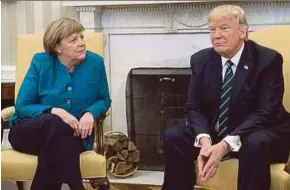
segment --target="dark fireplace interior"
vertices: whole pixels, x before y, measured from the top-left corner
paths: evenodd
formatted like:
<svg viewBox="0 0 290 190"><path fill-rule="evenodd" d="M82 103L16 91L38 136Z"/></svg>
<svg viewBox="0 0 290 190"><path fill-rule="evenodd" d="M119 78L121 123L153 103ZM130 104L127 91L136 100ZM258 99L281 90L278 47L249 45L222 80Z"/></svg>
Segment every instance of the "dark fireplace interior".
<svg viewBox="0 0 290 190"><path fill-rule="evenodd" d="M126 87L126 109L128 129L128 133L130 137L135 143L141 154L139 169L144 170L149 170L164 171L164 166L163 139L163 134L166 129L174 126L180 123L185 123L186 119L186 106L188 89L191 71L190 68L133 68L128 75Z"/></svg>

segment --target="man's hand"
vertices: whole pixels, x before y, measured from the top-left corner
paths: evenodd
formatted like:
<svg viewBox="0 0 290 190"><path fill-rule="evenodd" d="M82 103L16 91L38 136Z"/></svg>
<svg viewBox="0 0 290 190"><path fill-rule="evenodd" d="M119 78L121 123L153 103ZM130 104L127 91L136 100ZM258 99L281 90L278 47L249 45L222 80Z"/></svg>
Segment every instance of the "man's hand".
<svg viewBox="0 0 290 190"><path fill-rule="evenodd" d="M89 135L91 135L93 127L94 122L94 118L92 114L90 112L86 112L81 118L79 122L79 133L81 134L81 138L85 138Z"/></svg>
<svg viewBox="0 0 290 190"><path fill-rule="evenodd" d="M229 145L224 141L222 141L210 147L203 153L203 156L208 158L207 161L204 166L201 173L200 174L200 178L202 182L205 182L212 178L216 173L218 167L223 157L229 150Z"/></svg>
<svg viewBox="0 0 290 190"><path fill-rule="evenodd" d="M51 111L51 113L57 115L66 123L74 130L77 136L79 135L77 130L78 128L79 123L77 119L75 117L65 110L61 108L52 108Z"/></svg>
<svg viewBox="0 0 290 190"><path fill-rule="evenodd" d="M207 151L210 146L211 148L211 142L210 138L206 137L203 137L201 138L199 144L200 142L201 147L199 155L197 159L198 165L199 175L201 175L203 169L207 161L208 157L206 155L205 157L205 152Z"/></svg>

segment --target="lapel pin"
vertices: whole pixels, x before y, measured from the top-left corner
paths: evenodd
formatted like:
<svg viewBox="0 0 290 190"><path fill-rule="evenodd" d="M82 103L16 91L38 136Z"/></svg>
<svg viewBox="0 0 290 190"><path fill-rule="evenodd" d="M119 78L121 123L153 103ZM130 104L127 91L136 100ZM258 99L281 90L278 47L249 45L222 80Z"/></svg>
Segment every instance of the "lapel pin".
<svg viewBox="0 0 290 190"><path fill-rule="evenodd" d="M248 66L246 65L245 64L244 69L248 70Z"/></svg>

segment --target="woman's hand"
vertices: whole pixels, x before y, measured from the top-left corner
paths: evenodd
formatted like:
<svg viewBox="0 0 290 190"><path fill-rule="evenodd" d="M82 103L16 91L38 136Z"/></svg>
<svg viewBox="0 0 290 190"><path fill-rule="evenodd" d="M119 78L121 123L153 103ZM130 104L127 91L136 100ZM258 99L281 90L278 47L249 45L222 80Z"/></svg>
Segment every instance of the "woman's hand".
<svg viewBox="0 0 290 190"><path fill-rule="evenodd" d="M51 113L57 115L66 123L75 131L75 135L79 136L80 134L78 133L79 129L78 131L79 122L75 117L65 110L61 108L52 108L51 111Z"/></svg>
<svg viewBox="0 0 290 190"><path fill-rule="evenodd" d="M79 131L78 131L81 136L81 138L85 138L89 135L91 135L93 127L94 122L94 118L92 114L90 112L86 112L81 118L79 122Z"/></svg>

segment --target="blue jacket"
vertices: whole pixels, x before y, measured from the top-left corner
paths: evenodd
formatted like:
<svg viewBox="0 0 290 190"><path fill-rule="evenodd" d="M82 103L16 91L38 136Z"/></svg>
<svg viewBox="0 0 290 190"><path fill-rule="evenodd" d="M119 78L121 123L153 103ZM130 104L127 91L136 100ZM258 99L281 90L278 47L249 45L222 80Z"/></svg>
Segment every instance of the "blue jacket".
<svg viewBox="0 0 290 190"><path fill-rule="evenodd" d="M102 113L107 111L111 103L103 58L93 52L87 51L86 56L82 63L76 65L73 73L69 73L66 67L55 57L45 52L41 53L36 53L33 58L29 69L23 81L19 91L15 105L15 113L11 118L9 122L11 127L17 122L24 119L30 119L40 115L46 110L53 107L63 108L64 109L73 115L79 120L84 112L91 112L96 120ZM93 137L89 135L84 141L84 145L87 150L91 150L93 147Z"/></svg>

